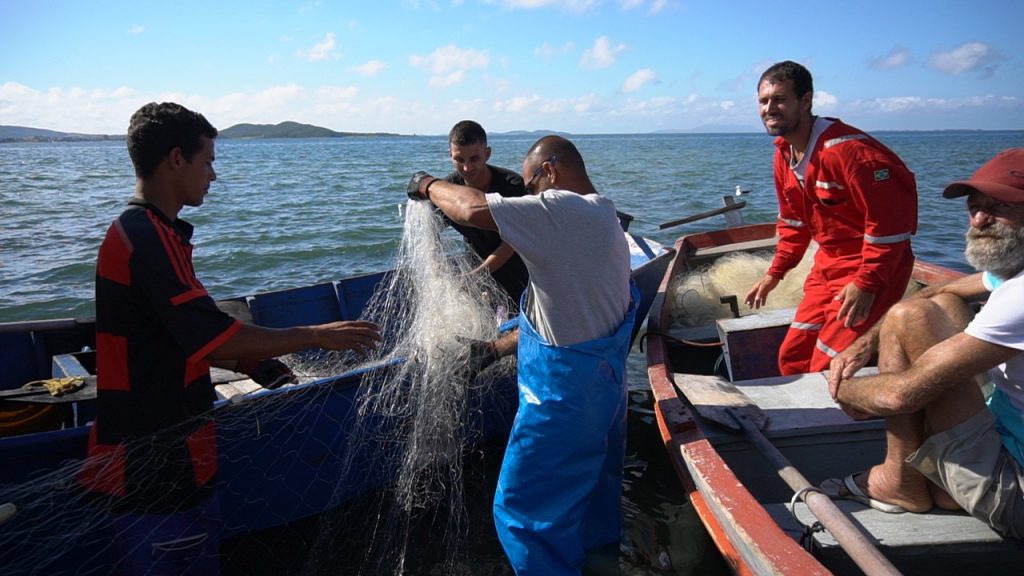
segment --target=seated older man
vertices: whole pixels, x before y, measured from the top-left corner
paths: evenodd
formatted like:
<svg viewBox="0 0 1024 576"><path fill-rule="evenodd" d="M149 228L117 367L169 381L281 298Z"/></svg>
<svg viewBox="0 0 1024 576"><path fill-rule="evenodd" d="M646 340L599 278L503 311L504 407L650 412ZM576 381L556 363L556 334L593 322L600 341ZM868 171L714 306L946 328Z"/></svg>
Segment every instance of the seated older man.
<svg viewBox="0 0 1024 576"><path fill-rule="evenodd" d="M925 512L934 506L964 509L1005 535L1020 538L1024 533L1024 348L1024 148L1005 150L982 166L970 180L953 183L943 191L946 198L966 197L970 224L967 234L966 259L980 272L903 301L889 311L878 329L867 334L831 363L830 392L843 409L855 418L878 416L886 418L888 447L885 460L864 473L826 481L821 488L834 496L854 499L886 512ZM868 377L852 377L874 350L879 351L879 375ZM995 383L995 392L986 402L976 377L986 374ZM987 295L988 301L973 319L966 301Z"/></svg>

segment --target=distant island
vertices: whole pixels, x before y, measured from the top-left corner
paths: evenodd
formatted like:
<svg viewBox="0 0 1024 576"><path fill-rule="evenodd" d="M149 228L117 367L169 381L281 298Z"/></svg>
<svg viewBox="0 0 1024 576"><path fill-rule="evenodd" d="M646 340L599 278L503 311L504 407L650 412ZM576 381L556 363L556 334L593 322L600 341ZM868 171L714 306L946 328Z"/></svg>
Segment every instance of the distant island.
<svg viewBox="0 0 1024 576"><path fill-rule="evenodd" d="M26 127L0 125L0 142L64 142L113 140L124 139L125 135L104 135L73 133Z"/></svg>
<svg viewBox="0 0 1024 576"><path fill-rule="evenodd" d="M372 133L338 132L322 127L290 121L286 121L274 125L266 124L254 124L244 123L234 125L219 132L219 137L226 138L252 139L275 138L330 138L360 136L399 136L399 134L378 132Z"/></svg>
<svg viewBox="0 0 1024 576"><path fill-rule="evenodd" d="M361 136L399 136L399 134L378 132L374 133L339 132L317 126L288 121L274 125L241 123L219 131L218 137L228 139L307 138L331 138ZM124 140L125 134L107 135L73 133L19 126L0 125L0 142L70 142L116 140Z"/></svg>

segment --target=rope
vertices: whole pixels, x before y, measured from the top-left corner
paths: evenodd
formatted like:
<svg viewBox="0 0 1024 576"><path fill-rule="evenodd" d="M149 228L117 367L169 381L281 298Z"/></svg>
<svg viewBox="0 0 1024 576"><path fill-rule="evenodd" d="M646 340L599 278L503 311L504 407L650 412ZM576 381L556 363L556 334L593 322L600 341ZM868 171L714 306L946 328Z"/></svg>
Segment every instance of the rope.
<svg viewBox="0 0 1024 576"><path fill-rule="evenodd" d="M24 385L22 389L29 391L33 388L41 387L46 389L53 397L57 397L74 392L85 386L85 378L81 376L55 378L32 381Z"/></svg>
<svg viewBox="0 0 1024 576"><path fill-rule="evenodd" d="M824 532L825 528L820 521L816 521L809 525L805 524L799 520L795 511L795 505L797 501L804 501L804 495L809 492L816 492L824 494L819 488L812 486L806 486L795 493L790 501L790 512L794 519L804 528L799 540L801 546L809 552L814 552L814 541L813 534L820 532Z"/></svg>

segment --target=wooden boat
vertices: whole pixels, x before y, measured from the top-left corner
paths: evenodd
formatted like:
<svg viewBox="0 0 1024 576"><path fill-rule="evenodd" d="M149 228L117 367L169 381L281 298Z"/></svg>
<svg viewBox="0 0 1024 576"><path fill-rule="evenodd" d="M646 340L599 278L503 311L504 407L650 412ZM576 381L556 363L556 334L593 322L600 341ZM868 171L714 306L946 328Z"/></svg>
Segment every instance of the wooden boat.
<svg viewBox="0 0 1024 576"><path fill-rule="evenodd" d="M776 365L777 350L795 310L780 310L715 321L693 327L673 326L673 283L682 274L699 269L727 253L773 250L776 242L774 224L756 224L682 236L675 244L676 254L660 286L648 319L647 348L648 372L662 438L682 484L724 560L736 574L894 573L899 572L924 574L1005 573L1024 559L1024 549L1015 541L1006 541L981 522L961 513L887 514L849 500L830 501L820 492L793 490L802 480L815 487L828 478L841 478L882 461L885 449L884 422L880 419L854 421L843 413L829 398L825 373L780 377ZM942 282L962 274L918 261L911 281L923 285ZM819 530L826 521L828 515L836 529ZM816 517L808 507L831 509Z"/></svg>
<svg viewBox="0 0 1024 576"><path fill-rule="evenodd" d="M218 424L218 489L225 539L310 518L371 491L380 489L392 476L394 466L385 459L386 449L361 438L358 468L343 456L353 434L375 437L375 430L355 429L354 407L361 380L367 375L384 378L391 366L386 363L273 390L257 390L216 402L214 409ZM74 498L69 487L85 451L95 409L95 386L65 396L53 397L46 393L23 394L20 388L29 381L64 376L90 376L94 371L94 353L95 339L93 318L0 323L0 410L25 407L24 433L0 438L0 572L6 574L35 573L108 573L111 567L99 564L91 551L77 549L62 525L46 528L48 516ZM358 318L387 273L373 273L340 280L227 300L221 304L261 326L282 327ZM518 402L514 375L480 389L481 397L468 400L476 407L469 422L471 438L497 438L508 433ZM645 316L672 255L671 249L626 232L632 255L632 275L643 295L640 310ZM218 375L228 387L240 385L230 373ZM35 562L45 557L45 568L26 565L25 557ZM54 485L53 498L45 494Z"/></svg>

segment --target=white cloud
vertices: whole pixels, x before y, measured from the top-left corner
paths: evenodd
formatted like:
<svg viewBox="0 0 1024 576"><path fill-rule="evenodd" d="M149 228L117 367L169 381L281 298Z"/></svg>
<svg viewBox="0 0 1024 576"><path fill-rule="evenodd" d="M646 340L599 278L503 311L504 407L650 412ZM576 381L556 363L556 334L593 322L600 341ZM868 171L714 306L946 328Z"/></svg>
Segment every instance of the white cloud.
<svg viewBox="0 0 1024 576"><path fill-rule="evenodd" d="M533 9L549 7L558 8L566 11L579 13L584 12L600 4L600 0L496 0L496 3L507 9Z"/></svg>
<svg viewBox="0 0 1024 576"><path fill-rule="evenodd" d="M962 98L942 98L911 96L890 97L861 100L852 103L849 107L857 111L890 114L899 114L920 111L928 112L933 111L960 111L1020 108L1024 107L1024 97L1008 96L981 95Z"/></svg>
<svg viewBox="0 0 1024 576"><path fill-rule="evenodd" d="M352 86L344 87L323 87L318 89L315 94L316 99L320 101L325 101L334 102L344 100L353 100L359 95L360 91L358 87Z"/></svg>
<svg viewBox="0 0 1024 576"><path fill-rule="evenodd" d="M429 70L432 75L430 82L430 86L441 87L450 86L461 82L464 78L467 70L478 68L486 69L491 61L489 55L485 52L472 49L461 49L452 44L438 48L428 56L412 55L409 60L411 67Z"/></svg>
<svg viewBox="0 0 1024 576"><path fill-rule="evenodd" d="M640 89L646 84L657 80L657 75L653 70L646 68L636 71L627 78L624 84L623 89L624 92L634 92Z"/></svg>
<svg viewBox="0 0 1024 576"><path fill-rule="evenodd" d="M429 81L429 85L436 88L444 88L458 84L464 80L465 76L464 70L455 70L446 74L436 75L432 76Z"/></svg>
<svg viewBox="0 0 1024 576"><path fill-rule="evenodd" d="M496 112L515 113L524 112L535 108L541 100L540 96L534 95L529 96L518 96L505 100L499 100L494 102L493 107Z"/></svg>
<svg viewBox="0 0 1024 576"><path fill-rule="evenodd" d="M812 106L816 111L822 109L832 109L838 104L839 100L836 96L826 91L816 90L813 94L813 99Z"/></svg>
<svg viewBox="0 0 1024 576"><path fill-rule="evenodd" d="M641 8L646 4L646 0L619 0L619 5L622 10L627 11ZM650 14L657 14L666 8L669 4L669 0L652 0L647 11Z"/></svg>
<svg viewBox="0 0 1024 576"><path fill-rule="evenodd" d="M929 64L932 68L951 75L956 75L966 72L978 72L984 76L990 75L994 70L1000 59L987 43L971 42L962 45L950 51L934 54L929 60Z"/></svg>
<svg viewBox="0 0 1024 576"><path fill-rule="evenodd" d="M336 54L336 45L335 34L332 32L326 34L325 38L308 50L299 50L296 55L302 59L310 61L334 60L340 58L340 54Z"/></svg>
<svg viewBox="0 0 1024 576"><path fill-rule="evenodd" d="M364 76L374 76L378 74L388 67L384 62L377 60L371 60L361 65L350 69Z"/></svg>
<svg viewBox="0 0 1024 576"><path fill-rule="evenodd" d="M133 25L129 30L129 34L135 36L142 34L145 30L145 27L138 25Z"/></svg>
<svg viewBox="0 0 1024 576"><path fill-rule="evenodd" d="M874 58L870 61L870 67L874 69L892 69L904 67L911 62L911 58L910 51L906 48L902 46L895 46L887 55Z"/></svg>
<svg viewBox="0 0 1024 576"><path fill-rule="evenodd" d="M540 57L546 61L549 61L556 56L564 55L570 53L575 47L573 42L567 41L560 47L553 47L547 42L545 42L540 46L534 49L534 55Z"/></svg>
<svg viewBox="0 0 1024 576"><path fill-rule="evenodd" d="M585 51L580 61L580 66L586 69L596 69L607 68L614 64L618 54L626 49L625 44L620 43L614 46L611 40L606 36L602 36L597 38L593 46Z"/></svg>

